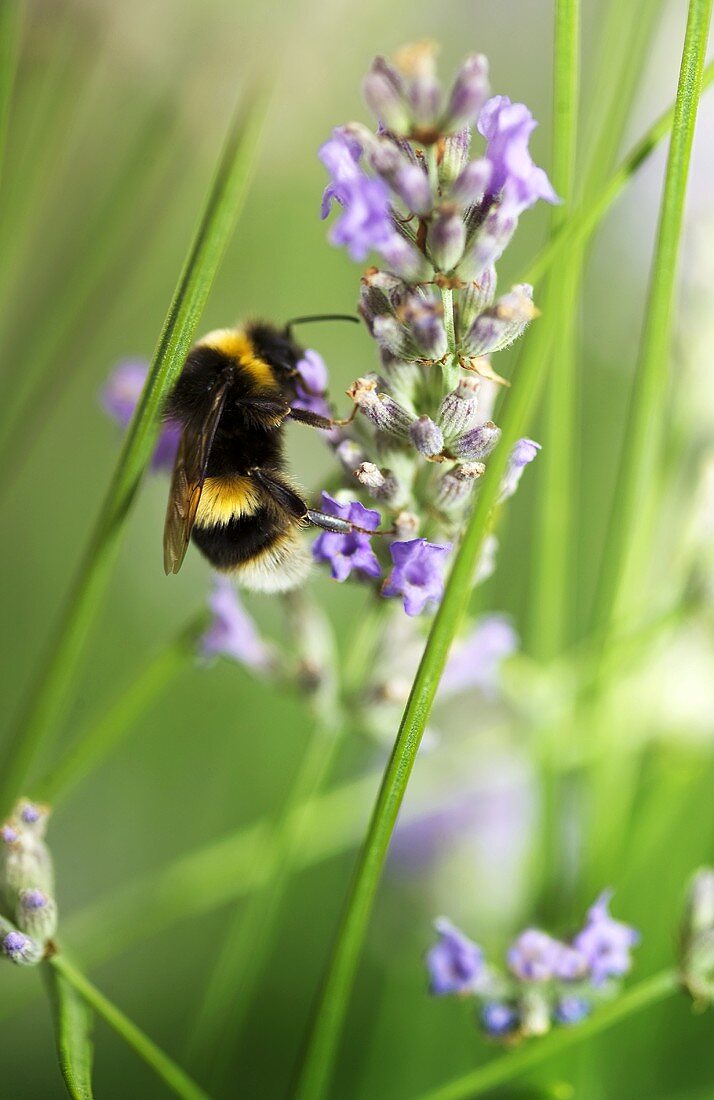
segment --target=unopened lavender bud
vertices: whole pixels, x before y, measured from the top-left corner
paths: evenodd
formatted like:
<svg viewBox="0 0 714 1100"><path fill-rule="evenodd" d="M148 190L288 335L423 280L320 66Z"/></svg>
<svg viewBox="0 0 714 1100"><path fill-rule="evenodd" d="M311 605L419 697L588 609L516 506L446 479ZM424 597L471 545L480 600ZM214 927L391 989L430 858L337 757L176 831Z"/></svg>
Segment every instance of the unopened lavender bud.
<svg viewBox="0 0 714 1100"><path fill-rule="evenodd" d="M492 173L492 164L483 157L468 163L453 183L450 193L451 197L464 206L480 202L484 195L489 185Z"/></svg>
<svg viewBox="0 0 714 1100"><path fill-rule="evenodd" d="M360 464L365 461L365 456L361 447L354 440L346 439L339 443L336 449L336 453L339 460L346 472L352 474Z"/></svg>
<svg viewBox="0 0 714 1100"><path fill-rule="evenodd" d="M49 806L32 802L23 798L18 804L15 813L24 828L35 836L42 838L45 834L50 811Z"/></svg>
<svg viewBox="0 0 714 1100"><path fill-rule="evenodd" d="M426 261L419 251L403 236L396 230L389 240L380 246L380 251L388 266L397 274L407 280L416 280L426 272Z"/></svg>
<svg viewBox="0 0 714 1100"><path fill-rule="evenodd" d="M517 215L502 205L496 205L489 211L459 266L458 275L465 280L477 280L485 268L496 263L510 242L518 222Z"/></svg>
<svg viewBox="0 0 714 1100"><path fill-rule="evenodd" d="M360 287L360 296L358 304L358 310L371 334L374 334L374 323L378 316L393 316L393 311L388 299L381 289L363 282Z"/></svg>
<svg viewBox="0 0 714 1100"><path fill-rule="evenodd" d="M479 113L489 94L489 68L487 58L481 54L473 54L466 59L458 73L451 92L446 112L442 124L444 130L454 130L466 124L475 123Z"/></svg>
<svg viewBox="0 0 714 1100"><path fill-rule="evenodd" d="M377 385L375 379L361 378L356 381L347 392L362 413L368 417L378 430L401 439L409 439L409 430L415 418L387 394L377 392Z"/></svg>
<svg viewBox="0 0 714 1100"><path fill-rule="evenodd" d="M457 435L461 435L476 425L479 416L478 405L479 382L476 378L461 378L456 389L447 394L442 400L437 419L447 443Z"/></svg>
<svg viewBox="0 0 714 1100"><path fill-rule="evenodd" d="M436 65L435 60L437 48L432 41L422 41L402 47L394 56L395 66L406 78L408 99L412 109L414 128L418 131L426 127L431 127L436 121L440 112L441 90L436 74Z"/></svg>
<svg viewBox="0 0 714 1100"><path fill-rule="evenodd" d="M410 128L410 113L405 99L403 82L397 70L383 57L377 57L373 62L370 70L363 82L363 95L366 103L375 116L380 121L390 130L399 135L406 135Z"/></svg>
<svg viewBox="0 0 714 1100"><path fill-rule="evenodd" d="M480 314L491 306L495 298L497 278L494 266L489 266L483 271L478 280L469 282L459 293L458 305L459 327L460 332L466 333Z"/></svg>
<svg viewBox="0 0 714 1100"><path fill-rule="evenodd" d="M439 182L443 188L447 189L460 174L468 162L471 137L470 127L465 127L443 139L441 147L441 156L438 167Z"/></svg>
<svg viewBox="0 0 714 1100"><path fill-rule="evenodd" d="M393 505L405 495L403 489L398 480L390 470L380 470L374 463L364 462L354 470L354 476L373 498Z"/></svg>
<svg viewBox="0 0 714 1100"><path fill-rule="evenodd" d="M459 463L444 473L437 484L436 503L441 510L447 512L455 511L463 507L469 499L476 480L482 476L485 471L484 463Z"/></svg>
<svg viewBox="0 0 714 1100"><path fill-rule="evenodd" d="M443 321L443 306L436 301L415 296L406 303L403 314L405 324L419 350L426 359L439 360L446 354L448 347L446 332Z"/></svg>
<svg viewBox="0 0 714 1100"><path fill-rule="evenodd" d="M39 942L44 943L55 934L57 926L57 908L54 899L44 891L34 888L20 891L16 912L16 921L21 930Z"/></svg>
<svg viewBox="0 0 714 1100"><path fill-rule="evenodd" d="M22 932L12 930L6 933L2 941L2 949L5 955L16 965L35 965L41 960L44 948Z"/></svg>
<svg viewBox="0 0 714 1100"><path fill-rule="evenodd" d="M399 541L409 541L417 537L420 529L420 521L418 516L411 512L406 511L402 511L394 518L394 524L395 538Z"/></svg>
<svg viewBox="0 0 714 1100"><path fill-rule="evenodd" d="M51 858L47 849L42 840L27 833L21 833L16 841L2 850L0 862L0 884L2 893L9 907L14 908L20 891L26 888L38 888L53 893L53 874Z"/></svg>
<svg viewBox="0 0 714 1100"><path fill-rule="evenodd" d="M16 843L18 840L20 835L17 829L9 823L5 823L0 829L0 839L5 844L10 845Z"/></svg>
<svg viewBox="0 0 714 1100"><path fill-rule="evenodd" d="M439 270L447 272L455 268L462 256L466 240L466 229L458 205L447 203L442 206L431 224L428 235L428 248L435 265Z"/></svg>
<svg viewBox="0 0 714 1100"><path fill-rule="evenodd" d="M538 314L532 302L532 287L528 284L521 284L513 287L511 291L496 301L494 305L479 315L470 327L462 343L462 349L465 354L473 356L485 356L502 349L514 342L523 333L528 323Z"/></svg>
<svg viewBox="0 0 714 1100"><path fill-rule="evenodd" d="M404 328L393 315L386 314L375 317L372 323L372 334L380 345L397 358L415 358L416 347L411 344Z"/></svg>
<svg viewBox="0 0 714 1100"><path fill-rule="evenodd" d="M440 455L444 447L444 438L440 428L429 416L420 416L410 427L410 437L418 452L428 458L433 458Z"/></svg>
<svg viewBox="0 0 714 1100"><path fill-rule="evenodd" d="M488 421L474 427L453 439L450 444L449 449L453 455L470 462L482 460L490 454L500 439L501 431L493 422Z"/></svg>
<svg viewBox="0 0 714 1100"><path fill-rule="evenodd" d="M410 211L419 215L429 214L433 204L432 192L426 171L418 163L408 160L397 145L385 137L377 142L371 151L370 161L375 171L384 178L393 190L402 200Z"/></svg>

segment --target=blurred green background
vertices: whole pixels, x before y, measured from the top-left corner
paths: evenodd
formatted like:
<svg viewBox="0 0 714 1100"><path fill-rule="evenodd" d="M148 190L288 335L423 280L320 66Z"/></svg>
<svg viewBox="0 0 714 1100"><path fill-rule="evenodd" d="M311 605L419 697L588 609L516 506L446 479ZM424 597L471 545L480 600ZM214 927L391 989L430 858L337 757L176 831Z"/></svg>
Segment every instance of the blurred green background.
<svg viewBox="0 0 714 1100"><path fill-rule="evenodd" d="M18 427L4 442L2 567L4 655L0 670L5 725L11 725L62 604L117 455L119 432L99 408L98 393L117 361L151 355L235 100L258 77L275 89L255 182L200 325L204 331L254 314L281 320L304 313L353 309L360 271L328 243L317 213L325 176L315 152L334 124L365 116L358 87L372 56L422 36L438 39L445 76L473 49L490 56L493 91L525 101L541 123L532 141L536 162L549 165L552 7L546 0L261 3L179 0L55 3L27 3L0 197L0 336L3 401L9 408L27 383L33 395ZM531 556L539 483L537 464L527 473L502 527L498 570L481 595L481 605L510 613L526 644L504 672L504 696L496 715L477 697L450 704L434 718L443 742L419 761L407 807L447 805L453 784L483 806L476 819L440 860L407 873L391 863L377 906L344 1039L334 1096L407 1098L491 1056L462 1006L427 998L422 962L433 916L446 911L490 949L499 951L518 928L547 913L554 932L568 930L601 886L616 887L615 913L644 932L632 981L672 961L683 882L698 864L714 861L711 589L712 499L701 519L701 471L712 446L711 180L714 108L704 96L690 187L666 461L652 496L656 526L631 628L675 606L675 622L647 631L608 698L613 723L604 753L614 817L589 863L581 852L568 902L542 895L536 867L540 842L534 740L557 708L569 674L560 664L540 669L528 656ZM61 911L66 918L188 852L274 811L290 784L309 730L309 715L294 694L266 689L235 664L188 668L135 726L109 761L56 805L50 828ZM579 381L577 590L572 609L574 637L585 634L639 333L663 169L661 150L636 177L605 223L590 254L583 297ZM160 545L167 482L159 475L148 478L129 524L111 589L93 629L71 713L52 750L55 754L122 689L205 600L209 578L204 560L191 553L179 578L163 578ZM352 865L353 845L343 850L294 876L269 964L221 1095L284 1096ZM695 1016L683 997L644 1014L542 1068L503 1094L618 1100L714 1096L712 1016ZM216 954L232 905L202 907L194 915L133 943L92 970L98 985L180 1062L195 1017L197 992ZM46 1003L27 999L40 977L5 965L0 972L0 1096L13 1100L62 1096ZM641 9L649 28L629 65L637 89L623 149L674 99L686 4L650 0ZM97 1025L96 1093L100 1098L163 1096L162 1087L106 1027ZM584 3L582 149L586 151L604 94L594 77L598 57L612 49L605 0ZM331 369L335 394L375 365L373 349L363 329L327 326L310 332ZM364 776L358 799L366 819L385 747L359 740L344 750L338 771L343 780ZM518 276L545 238L546 212L527 214L499 270L502 287ZM298 427L291 430L292 463L303 483L317 490L332 471L320 441ZM321 576L312 582L345 646L364 597ZM282 631L280 607L256 598L245 601L268 635ZM487 792L501 782L512 800L493 812ZM111 901L101 909L110 943L117 929ZM81 963L84 940L68 926L68 942Z"/></svg>

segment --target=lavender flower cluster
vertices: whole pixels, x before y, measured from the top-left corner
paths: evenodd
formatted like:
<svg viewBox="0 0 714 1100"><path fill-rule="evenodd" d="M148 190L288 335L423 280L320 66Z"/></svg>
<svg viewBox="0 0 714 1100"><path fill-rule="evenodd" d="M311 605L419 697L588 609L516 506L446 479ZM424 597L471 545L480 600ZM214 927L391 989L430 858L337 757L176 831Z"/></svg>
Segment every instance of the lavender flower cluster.
<svg viewBox="0 0 714 1100"><path fill-rule="evenodd" d="M0 941L2 952L9 960L18 965L35 965L41 961L49 948L57 926L57 908L54 898L54 878L52 860L44 840L49 809L24 799L19 801L11 817L0 828Z"/></svg>
<svg viewBox="0 0 714 1100"><path fill-rule="evenodd" d="M491 1039L511 1044L524 1038L543 1035L554 1025L568 1026L577 1024L591 1013L598 1003L613 996L619 988L618 982L631 968L631 950L639 941L639 934L634 928L613 918L608 910L612 892L606 890L588 911L584 927L567 943L537 928L529 928L519 935L508 950L505 970L489 966L481 948L444 917L436 921L435 926L439 939L426 955L431 992L436 995L454 994L476 999L480 1026Z"/></svg>
<svg viewBox="0 0 714 1100"><path fill-rule="evenodd" d="M364 82L364 97L378 120L376 133L356 121L336 129L319 153L332 178L323 195L323 218L336 202L341 211L330 232L332 244L345 246L353 259L361 263L372 252L380 256L381 266L368 268L362 278L359 311L379 350L380 370L357 379L348 391L358 413L356 438L344 434L332 440L352 488L357 484L375 500L397 538L390 544L391 570L380 590L383 596L402 596L407 614L416 615L441 598L444 564L489 454L499 442L500 430L491 419L499 378L488 358L517 339L536 313L530 285L518 285L496 298L496 264L513 235L520 215L539 199L558 201L543 171L532 163L527 144L535 123L527 108L500 95L489 99L487 60L474 54L464 62L448 95L444 96L436 75L434 46L422 42L400 50L392 63L377 57ZM314 557L330 565L333 577L342 581L352 573L376 579L382 570L367 535L319 537ZM535 457L539 444L521 439L512 452L500 499L513 494L523 469ZM377 527L378 513L339 499L324 501L322 506L371 530ZM485 140L484 150L471 157L473 127Z"/></svg>

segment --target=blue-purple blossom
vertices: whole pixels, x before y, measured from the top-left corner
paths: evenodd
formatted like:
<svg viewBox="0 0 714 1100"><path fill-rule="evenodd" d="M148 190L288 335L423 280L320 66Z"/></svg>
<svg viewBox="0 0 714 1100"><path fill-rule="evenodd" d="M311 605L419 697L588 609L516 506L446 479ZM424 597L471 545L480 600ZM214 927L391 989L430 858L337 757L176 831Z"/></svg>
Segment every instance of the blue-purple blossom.
<svg viewBox="0 0 714 1100"><path fill-rule="evenodd" d="M267 672L272 664L272 656L269 648L261 638L253 620L243 607L231 582L227 577L216 576L208 602L213 616L211 623L199 642L199 649L203 656L209 658L220 656L228 657L258 672Z"/></svg>
<svg viewBox="0 0 714 1100"><path fill-rule="evenodd" d="M451 548L450 544L439 546L422 538L403 542L393 542L389 547L394 566L382 589L382 596L389 597L399 595L403 597L404 609L408 615L413 616L421 614L429 602L438 604L443 596L445 560Z"/></svg>
<svg viewBox="0 0 714 1100"><path fill-rule="evenodd" d="M101 394L102 407L123 429L127 427L132 417L148 374L148 365L145 361L127 360L118 364L112 373ZM168 421L162 427L154 451L151 464L154 470L169 469L173 466L182 430L177 423Z"/></svg>
<svg viewBox="0 0 714 1100"><path fill-rule="evenodd" d="M303 357L296 365L298 376L296 387L296 396L292 403L294 407L302 409L328 418L332 415L326 396L329 378L327 369L324 361L317 351L307 348Z"/></svg>
<svg viewBox="0 0 714 1100"><path fill-rule="evenodd" d="M592 1007L589 1001L582 997L571 995L560 997L554 1009L554 1019L560 1024L566 1026L571 1026L580 1022L590 1014Z"/></svg>
<svg viewBox="0 0 714 1100"><path fill-rule="evenodd" d="M364 261L370 250L377 250L391 261L401 248L401 239L395 229L391 218L388 185L381 179L368 176L360 166L362 151L360 143L342 128L337 128L330 139L321 146L318 155L330 173L331 179L323 194L321 213L323 219L328 216L334 198L342 208L342 213L331 229L330 240L333 244L346 247L351 258L358 262Z"/></svg>
<svg viewBox="0 0 714 1100"><path fill-rule="evenodd" d="M485 1033L492 1037L499 1038L506 1036L515 1031L518 1025L518 1015L515 1009L511 1006L502 1002L486 1002L481 1009L480 1021Z"/></svg>
<svg viewBox="0 0 714 1100"><path fill-rule="evenodd" d="M349 522L364 530L343 534L327 531L322 532L314 542L312 549L314 560L330 564L333 579L342 582L354 572L370 577L378 577L381 573L381 567L371 545L369 532L376 530L381 520L380 513L366 508L357 501L341 503L332 498L328 493L322 492L322 511L329 515Z"/></svg>
<svg viewBox="0 0 714 1100"><path fill-rule="evenodd" d="M479 946L469 939L446 918L440 918L433 924L440 940L426 954L426 964L430 980L430 992L436 995L470 992L483 972L483 953Z"/></svg>
<svg viewBox="0 0 714 1100"><path fill-rule="evenodd" d="M489 698L495 698L499 692L501 666L504 660L513 654L518 648L518 635L508 618L499 614L484 615L473 628L469 635L454 646L446 666L440 687L441 695L459 693L475 687Z"/></svg>
<svg viewBox="0 0 714 1100"><path fill-rule="evenodd" d="M18 962L23 960L30 952L34 946L32 940L20 932L14 930L7 933L4 937L2 943L2 948L5 954L13 961Z"/></svg>
<svg viewBox="0 0 714 1100"><path fill-rule="evenodd" d="M530 135L537 124L528 108L524 104L514 103L506 96L496 96L487 101L481 110L478 123L479 132L487 139L485 158L490 162L492 169L489 190L494 196L503 195L503 204L516 213L523 211L540 199L556 204L559 200L544 170L534 165L528 147Z"/></svg>
<svg viewBox="0 0 714 1100"><path fill-rule="evenodd" d="M514 446L509 457L508 463L501 482L499 497L499 503L511 497L516 491L525 467L533 461L541 448L540 444L530 439L521 438Z"/></svg>
<svg viewBox="0 0 714 1100"><path fill-rule="evenodd" d="M600 985L610 977L620 977L629 971L631 964L630 950L640 941L639 933L632 927L611 917L609 911L609 905L613 891L604 891L588 912L585 928L573 939L573 946L585 957L593 985Z"/></svg>
<svg viewBox="0 0 714 1100"><path fill-rule="evenodd" d="M560 945L548 934L538 929L531 928L526 930L519 935L510 948L507 955L508 966L513 974L522 981L531 981L540 982L552 980L555 974L555 967Z"/></svg>

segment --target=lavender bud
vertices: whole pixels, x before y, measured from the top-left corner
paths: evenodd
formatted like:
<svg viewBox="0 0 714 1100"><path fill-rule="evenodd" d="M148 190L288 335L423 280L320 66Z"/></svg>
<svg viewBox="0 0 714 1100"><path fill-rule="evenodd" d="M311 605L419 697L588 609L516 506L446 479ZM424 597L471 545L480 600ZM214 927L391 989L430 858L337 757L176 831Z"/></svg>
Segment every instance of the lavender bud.
<svg viewBox="0 0 714 1100"><path fill-rule="evenodd" d="M432 360L440 360L448 350L447 336L443 322L443 308L440 302L417 295L412 295L405 304L403 315L404 323L423 356Z"/></svg>
<svg viewBox="0 0 714 1100"><path fill-rule="evenodd" d="M436 74L435 56L437 47L432 41L422 41L405 46L396 53L394 60L399 71L408 79L408 98L411 105L417 132L433 126L440 112L441 90ZM421 140L430 135L423 134Z"/></svg>
<svg viewBox="0 0 714 1100"><path fill-rule="evenodd" d="M466 333L478 316L492 305L495 297L497 281L496 271L493 266L486 267L478 280L470 282L460 292L458 305L459 327L460 332Z"/></svg>
<svg viewBox="0 0 714 1100"><path fill-rule="evenodd" d="M393 315L381 315L375 317L372 323L372 334L380 345L397 358L416 358L416 349L409 339L406 331Z"/></svg>
<svg viewBox="0 0 714 1100"><path fill-rule="evenodd" d="M489 68L487 58L481 54L473 54L466 59L458 73L451 92L446 112L441 126L444 130L453 131L466 124L475 122L481 109L489 94Z"/></svg>
<svg viewBox="0 0 714 1100"><path fill-rule="evenodd" d="M455 268L462 256L466 240L466 229L459 208L456 204L443 204L433 221L430 227L428 235L428 245L430 253L435 265L439 270L447 272Z"/></svg>
<svg viewBox="0 0 714 1100"><path fill-rule="evenodd" d="M426 172L419 164L410 162L389 139L381 138L372 149L370 159L372 166L377 173L382 176L411 212L421 215L429 214L433 204L432 192Z"/></svg>
<svg viewBox="0 0 714 1100"><path fill-rule="evenodd" d="M376 380L368 378L361 378L354 383L347 392L362 413L368 417L377 429L395 437L406 440L409 436L409 430L415 418L387 394L376 392Z"/></svg>
<svg viewBox="0 0 714 1100"><path fill-rule="evenodd" d="M53 890L53 875L51 859L48 851L42 840L27 832L21 832L17 840L11 845L4 848L0 855L0 881L4 898L9 909L14 909L20 892L26 888L36 888L44 890L51 894Z"/></svg>
<svg viewBox="0 0 714 1100"><path fill-rule="evenodd" d="M409 541L417 537L420 529L420 521L417 515L411 512L406 511L402 511L394 518L394 524L395 538L399 541Z"/></svg>
<svg viewBox="0 0 714 1100"><path fill-rule="evenodd" d="M371 334L374 335L374 324L376 319L381 316L394 316L391 304L382 290L363 281L360 287L360 296L358 304L358 310Z"/></svg>
<svg viewBox="0 0 714 1100"><path fill-rule="evenodd" d="M489 185L492 172L492 164L484 158L480 158L467 164L451 186L451 197L464 206L480 202Z"/></svg>
<svg viewBox="0 0 714 1100"><path fill-rule="evenodd" d="M442 432L439 426L427 416L420 416L411 426L409 434L414 445L418 452L428 458L434 458L440 455L444 446L444 440Z"/></svg>
<svg viewBox="0 0 714 1100"><path fill-rule="evenodd" d="M519 1024L518 1014L512 1006L501 1002L487 1002L481 1009L480 1019L481 1025L485 1033L492 1038L497 1039L505 1038L517 1031Z"/></svg>
<svg viewBox="0 0 714 1100"><path fill-rule="evenodd" d="M436 504L443 512L450 512L458 510L466 504L470 497L475 481L485 473L485 467L482 462L457 464L449 470L439 479L436 492Z"/></svg>
<svg viewBox="0 0 714 1100"><path fill-rule="evenodd" d="M39 942L44 943L55 934L57 926L57 908L54 899L46 893L38 889L25 889L20 891L16 914L16 921L21 930Z"/></svg>
<svg viewBox="0 0 714 1100"><path fill-rule="evenodd" d="M21 799L15 811L17 817L27 831L32 833L36 837L41 839L45 834L50 811L48 806L35 803L25 799Z"/></svg>
<svg viewBox="0 0 714 1100"><path fill-rule="evenodd" d="M532 301L532 287L528 284L521 284L513 287L510 293L497 300L493 306L479 315L468 330L462 348L465 354L475 356L484 356L504 348L516 340L523 332L529 322L537 313Z"/></svg>
<svg viewBox="0 0 714 1100"><path fill-rule="evenodd" d="M451 441L449 449L453 455L471 462L484 459L490 454L498 442L502 431L491 421L487 421L458 436Z"/></svg>
<svg viewBox="0 0 714 1100"><path fill-rule="evenodd" d="M395 228L395 232L389 240L380 246L380 251L389 267L405 279L412 281L418 280L420 276L426 274L427 268L426 261L419 251L403 236Z"/></svg>
<svg viewBox="0 0 714 1100"><path fill-rule="evenodd" d="M517 215L501 204L491 208L459 266L458 274L465 280L477 280L486 267L494 264L501 256L513 236L518 220Z"/></svg>
<svg viewBox="0 0 714 1100"><path fill-rule="evenodd" d="M365 101L377 119L397 134L408 134L410 127L410 114L405 100L403 80L397 71L384 57L376 57L370 70L364 79L362 88Z"/></svg>
<svg viewBox="0 0 714 1100"><path fill-rule="evenodd" d="M17 829L9 823L5 823L0 830L0 838L5 844L10 845L15 843L19 840L20 835Z"/></svg>
<svg viewBox="0 0 714 1100"><path fill-rule="evenodd" d="M35 965L41 960L43 953L43 948L29 937L18 931L8 931L2 941L2 950L11 961L18 965Z"/></svg>
<svg viewBox="0 0 714 1100"><path fill-rule="evenodd" d="M390 470L380 470L374 463L364 462L354 470L354 476L373 498L395 505L396 501L405 497L404 491L398 480Z"/></svg>
<svg viewBox="0 0 714 1100"><path fill-rule="evenodd" d="M506 470L501 482L498 504L513 496L516 491L524 469L529 464L535 459L540 449L540 444L527 438L518 440L511 452Z"/></svg>
<svg viewBox="0 0 714 1100"><path fill-rule="evenodd" d="M438 415L438 422L443 432L444 439L448 442L457 435L461 435L476 425L478 416L478 399L479 383L477 379L465 377L460 380L456 388L445 396L442 400Z"/></svg>
<svg viewBox="0 0 714 1100"><path fill-rule="evenodd" d="M438 166L439 182L443 188L447 189L460 174L468 162L471 136L470 127L465 127L443 139L440 162Z"/></svg>
<svg viewBox="0 0 714 1100"><path fill-rule="evenodd" d="M336 448L336 454L343 467L347 473L352 474L360 464L365 461L365 456L361 447L355 441L348 439L344 439Z"/></svg>

